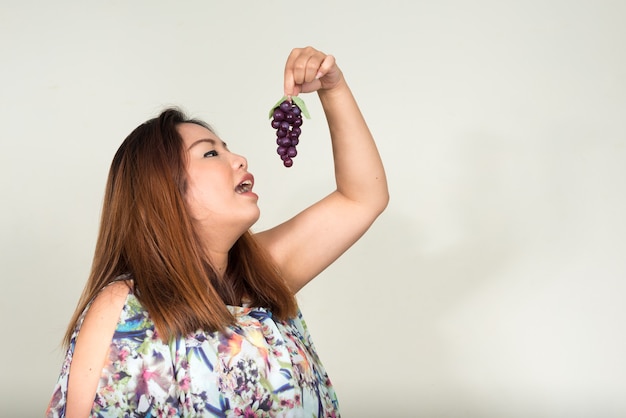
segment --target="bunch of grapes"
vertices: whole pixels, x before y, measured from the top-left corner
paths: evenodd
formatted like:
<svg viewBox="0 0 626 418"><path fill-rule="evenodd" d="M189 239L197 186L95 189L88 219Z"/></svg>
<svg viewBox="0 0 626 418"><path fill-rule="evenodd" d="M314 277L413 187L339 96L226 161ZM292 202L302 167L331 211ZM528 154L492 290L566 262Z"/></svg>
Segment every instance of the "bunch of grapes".
<svg viewBox="0 0 626 418"><path fill-rule="evenodd" d="M293 164L293 159L297 154L296 146L298 145L301 132L301 127L303 123L302 112L301 108L292 100L284 99L278 106L274 108L271 117L272 118L271 125L276 131L276 142L278 146L277 151L282 160L285 167L291 167Z"/></svg>

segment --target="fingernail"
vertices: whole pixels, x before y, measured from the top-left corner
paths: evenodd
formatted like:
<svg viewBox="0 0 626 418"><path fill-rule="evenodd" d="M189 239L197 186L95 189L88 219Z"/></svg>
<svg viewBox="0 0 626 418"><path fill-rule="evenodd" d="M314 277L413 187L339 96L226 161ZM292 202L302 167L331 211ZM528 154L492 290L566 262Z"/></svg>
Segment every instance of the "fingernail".
<svg viewBox="0 0 626 418"><path fill-rule="evenodd" d="M322 72L317 72L316 77L315 75L315 79L318 79L322 77L323 76Z"/></svg>

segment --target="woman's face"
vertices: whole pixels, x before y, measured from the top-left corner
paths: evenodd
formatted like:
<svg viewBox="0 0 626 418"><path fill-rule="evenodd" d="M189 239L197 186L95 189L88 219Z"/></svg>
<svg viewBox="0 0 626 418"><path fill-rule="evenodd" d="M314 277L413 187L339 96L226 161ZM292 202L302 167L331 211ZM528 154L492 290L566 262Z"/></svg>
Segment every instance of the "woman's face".
<svg viewBox="0 0 626 418"><path fill-rule="evenodd" d="M209 130L197 124L191 123L182 123L177 128L182 137L185 150L187 154L187 188L185 197L192 217L207 235L222 241L231 235L235 240L246 231L258 220L260 213L257 203L258 196L252 192L254 178L247 170L247 162L245 158L229 151L225 143Z"/></svg>

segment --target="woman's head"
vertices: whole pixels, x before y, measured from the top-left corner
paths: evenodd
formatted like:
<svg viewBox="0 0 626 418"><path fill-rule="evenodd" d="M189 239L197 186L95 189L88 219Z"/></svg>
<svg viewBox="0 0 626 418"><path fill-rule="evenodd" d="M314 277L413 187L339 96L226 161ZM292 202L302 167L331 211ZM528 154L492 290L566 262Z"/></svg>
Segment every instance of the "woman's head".
<svg viewBox="0 0 626 418"><path fill-rule="evenodd" d="M191 225L207 251L227 252L234 243L259 217L256 194L252 193L253 177L247 171L247 162L244 158L229 151L226 145L207 124L196 119L189 119L178 109L167 109L158 117L150 120L138 127L128 136L115 155L111 168L107 201L114 206L113 210L127 220L135 219L136 225L119 225L121 230L137 232L137 227L156 240L163 234L170 234L181 225Z"/></svg>

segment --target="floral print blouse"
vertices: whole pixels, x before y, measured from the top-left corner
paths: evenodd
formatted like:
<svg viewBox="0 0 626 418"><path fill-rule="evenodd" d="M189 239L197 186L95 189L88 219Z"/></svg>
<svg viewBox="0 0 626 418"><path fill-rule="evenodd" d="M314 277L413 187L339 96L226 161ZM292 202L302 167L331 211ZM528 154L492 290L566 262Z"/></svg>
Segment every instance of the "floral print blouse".
<svg viewBox="0 0 626 418"><path fill-rule="evenodd" d="M102 371L90 417L319 417L339 417L338 403L334 390L317 354L301 313L289 321L274 320L269 309L228 306L237 322L224 333L198 331L184 338L178 338L167 344L160 340L148 313L131 291L127 297L110 346L108 361ZM86 309L75 330L62 366L61 372L46 413L46 417L64 417L69 370L76 338L85 315Z"/></svg>

